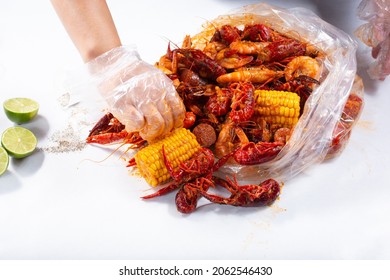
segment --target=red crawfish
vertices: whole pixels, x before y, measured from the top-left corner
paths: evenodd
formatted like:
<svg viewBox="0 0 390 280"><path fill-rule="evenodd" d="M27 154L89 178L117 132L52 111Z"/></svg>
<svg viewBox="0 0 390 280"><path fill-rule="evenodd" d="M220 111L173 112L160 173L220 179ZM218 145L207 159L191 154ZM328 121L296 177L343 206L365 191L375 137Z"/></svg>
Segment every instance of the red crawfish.
<svg viewBox="0 0 390 280"><path fill-rule="evenodd" d="M269 179L262 182L258 185L249 184L240 186L235 178L232 181L229 177L225 180L217 177L213 177L213 181L218 185L226 189L231 193L230 197L224 197L213 194L211 194L204 190L199 190L200 194L207 199L213 203L244 207L249 207L269 205L276 200L280 193L280 184L273 179Z"/></svg>
<svg viewBox="0 0 390 280"><path fill-rule="evenodd" d="M292 39L283 39L281 40L272 42L267 45L258 55L258 60L263 62L267 62L282 61L287 58L293 58L297 56L301 56L305 54L306 50L306 45L296 40Z"/></svg>
<svg viewBox="0 0 390 280"><path fill-rule="evenodd" d="M165 187L150 195L141 197L144 199L148 199L164 195L173 191L179 189L175 200L178 211L184 213L189 213L195 210L197 205L197 202L200 197L197 191L198 189L207 190L212 184L209 178L210 178L213 170L214 162L214 156L211 150L207 148L202 148L188 160L179 165L178 171L174 171L172 164L169 161L163 145L162 148L164 163L169 173L175 182Z"/></svg>
<svg viewBox="0 0 390 280"><path fill-rule="evenodd" d="M171 51L172 67L173 72L177 72L180 65L184 65L184 68L190 69L196 73L202 78L214 80L221 75L225 74L226 70L221 66L217 62L206 55L203 51L196 49L175 49Z"/></svg>
<svg viewBox="0 0 390 280"><path fill-rule="evenodd" d="M106 113L95 125L91 130L86 140L88 144L89 143L106 144L113 143L118 141L123 140L124 144L131 144L133 148L141 147L145 142L138 133L135 132L131 133L127 132L124 125L110 113Z"/></svg>
<svg viewBox="0 0 390 280"><path fill-rule="evenodd" d="M230 157L233 157L236 162L243 165L249 165L260 164L271 160L275 158L284 146L285 144L281 142L259 142L255 143L253 142L249 142L243 144L239 147L233 151L227 154L220 158L216 164L218 166L222 166L228 161Z"/></svg>
<svg viewBox="0 0 390 280"><path fill-rule="evenodd" d="M171 162L169 161L163 146L162 148L164 163L169 173L176 183L181 183L190 181L196 178L206 174L212 170L214 163L214 154L210 149L202 147L201 149L192 156L190 160L186 161L179 165L178 171L175 171L173 166Z"/></svg>
<svg viewBox="0 0 390 280"><path fill-rule="evenodd" d="M275 158L284 146L286 144L279 142L259 142L257 143L251 142L244 144L238 149L234 152L233 157L236 162L243 165L250 165L263 163L271 160Z"/></svg>
<svg viewBox="0 0 390 280"><path fill-rule="evenodd" d="M200 190L203 191L207 191L210 187L215 185L209 178L205 177L199 177L189 182L188 182L181 187L177 193L175 199L176 206L178 211L184 214L188 214L196 210L198 200L201 198Z"/></svg>
<svg viewBox="0 0 390 280"><path fill-rule="evenodd" d="M228 45L235 41L240 39L241 35L241 31L238 28L231 25L224 25L219 28L216 31L210 41L211 42L221 42L225 44L226 45Z"/></svg>
<svg viewBox="0 0 390 280"><path fill-rule="evenodd" d="M270 42L280 40L283 38L281 34L277 32L276 32L267 26L262 24L253 24L251 25L246 25L243 30L241 34L241 40L247 40L255 42Z"/></svg>
<svg viewBox="0 0 390 280"><path fill-rule="evenodd" d="M233 95L232 91L228 88L222 88L216 87L215 94L209 97L209 98L205 106L205 107L207 111L215 116L223 116L227 114L230 110L231 103Z"/></svg>
<svg viewBox="0 0 390 280"><path fill-rule="evenodd" d="M108 143L125 138L127 136L127 132L124 125L117 120L111 113L106 113L95 125L91 130L87 138L87 143L99 143L104 144Z"/></svg>
<svg viewBox="0 0 390 280"><path fill-rule="evenodd" d="M253 116L254 112L255 103L254 94L254 87L252 83L248 82L238 82L236 83L232 83L229 87L231 91L233 96L231 106L231 110L229 114L231 120L235 123L239 123L247 121Z"/></svg>
<svg viewBox="0 0 390 280"><path fill-rule="evenodd" d="M270 42L239 41L235 41L229 45L229 49L239 54L250 55L257 56L257 59L252 64L256 65L260 65L263 63L277 62L280 63L288 63L293 59L299 56L303 56L306 52L306 44L300 42L296 40L281 37L278 40Z"/></svg>

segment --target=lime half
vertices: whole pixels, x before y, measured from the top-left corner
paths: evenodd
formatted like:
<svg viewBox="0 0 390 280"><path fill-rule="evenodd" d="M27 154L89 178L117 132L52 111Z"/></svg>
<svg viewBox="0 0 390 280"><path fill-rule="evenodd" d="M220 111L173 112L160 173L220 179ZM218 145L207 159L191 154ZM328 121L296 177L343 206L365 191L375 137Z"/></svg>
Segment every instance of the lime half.
<svg viewBox="0 0 390 280"><path fill-rule="evenodd" d="M7 151L2 147L0 147L0 176L7 170L9 162L9 157Z"/></svg>
<svg viewBox="0 0 390 280"><path fill-rule="evenodd" d="M35 136L31 131L27 129L22 127L17 126L15 127L11 127L5 130L2 135L1 142L2 145L9 155L15 158L23 158L28 156L32 154L35 149L37 144L37 140Z"/></svg>
<svg viewBox="0 0 390 280"><path fill-rule="evenodd" d="M37 115L39 108L39 104L35 101L31 99L27 98L12 98L7 100L3 103L3 107L6 115L10 120L18 124L26 123L30 121Z"/></svg>

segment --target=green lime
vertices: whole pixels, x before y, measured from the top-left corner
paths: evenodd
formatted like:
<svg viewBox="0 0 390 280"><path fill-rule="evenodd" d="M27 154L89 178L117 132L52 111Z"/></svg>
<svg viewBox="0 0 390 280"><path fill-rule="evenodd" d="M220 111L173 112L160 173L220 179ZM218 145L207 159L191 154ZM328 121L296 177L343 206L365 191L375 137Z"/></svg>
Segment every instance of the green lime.
<svg viewBox="0 0 390 280"><path fill-rule="evenodd" d="M0 176L7 170L9 162L9 157L7 151L2 147L0 147Z"/></svg>
<svg viewBox="0 0 390 280"><path fill-rule="evenodd" d="M39 108L39 104L35 101L31 99L27 98L12 98L7 100L3 103L3 107L6 115L12 121L19 124L25 123L30 121L37 115Z"/></svg>
<svg viewBox="0 0 390 280"><path fill-rule="evenodd" d="M37 144L37 140L35 136L31 131L27 129L22 127L17 126L15 127L11 127L5 130L2 135L1 139L1 143L4 148L8 153L11 156L15 158L23 158L28 156L32 154L35 149Z"/></svg>

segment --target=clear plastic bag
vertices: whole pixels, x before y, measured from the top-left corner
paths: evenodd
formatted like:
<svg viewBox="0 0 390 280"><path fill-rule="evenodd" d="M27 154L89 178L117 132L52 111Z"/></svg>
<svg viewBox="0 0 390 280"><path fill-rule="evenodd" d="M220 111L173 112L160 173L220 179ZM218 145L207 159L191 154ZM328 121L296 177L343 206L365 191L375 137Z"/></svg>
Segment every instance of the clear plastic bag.
<svg viewBox="0 0 390 280"><path fill-rule="evenodd" d="M207 23L201 32L193 37L193 46L200 49L204 48L204 42L211 38L216 28L228 24L241 27L246 24L263 23L278 31L296 39L306 42L318 48L326 54L323 65L323 73L320 79L321 84L315 89L307 101L303 113L294 129L292 136L286 145L274 160L258 165L246 166L235 164L226 164L221 168L220 172L236 175L238 179L261 181L270 177L282 181L288 180L309 167L324 160L327 156L332 147L332 143L343 112L344 107L351 93L356 74L356 54L357 44L349 35L321 19L309 10L301 8L284 9L262 3L246 6L229 14L220 16L214 20ZM356 88L356 93L363 103L363 84L357 79ZM338 148L333 145L332 156L340 151L348 138L347 136ZM353 125L341 129L349 135ZM361 107L358 114L354 116L354 124L359 116Z"/></svg>

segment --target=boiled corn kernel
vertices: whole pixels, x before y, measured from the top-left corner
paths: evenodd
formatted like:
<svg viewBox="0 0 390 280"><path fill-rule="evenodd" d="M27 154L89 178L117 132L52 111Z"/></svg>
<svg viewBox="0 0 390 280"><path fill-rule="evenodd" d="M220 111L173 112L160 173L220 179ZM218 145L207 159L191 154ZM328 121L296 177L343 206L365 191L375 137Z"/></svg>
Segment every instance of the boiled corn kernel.
<svg viewBox="0 0 390 280"><path fill-rule="evenodd" d="M178 128L171 135L161 140L149 145L142 149L134 156L136 164L142 177L144 177L148 184L155 186L166 182L171 178L164 163L162 151L163 144L168 159L175 170L180 164L189 159L200 149L200 145L197 141L195 135L187 129L183 128Z"/></svg>
<svg viewBox="0 0 390 280"><path fill-rule="evenodd" d="M267 123L271 125L275 125L283 127L292 128L298 121L299 116L300 112L300 97L296 93L283 91L267 90L255 90L254 94L255 100L255 116L257 120L264 119Z"/></svg>

